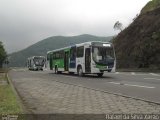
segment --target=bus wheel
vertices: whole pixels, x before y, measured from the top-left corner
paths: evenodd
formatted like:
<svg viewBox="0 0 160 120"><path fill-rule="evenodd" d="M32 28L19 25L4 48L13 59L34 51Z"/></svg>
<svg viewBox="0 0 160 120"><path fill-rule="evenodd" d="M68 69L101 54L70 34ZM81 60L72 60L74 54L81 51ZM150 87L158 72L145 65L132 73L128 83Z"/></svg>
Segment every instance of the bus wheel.
<svg viewBox="0 0 160 120"><path fill-rule="evenodd" d="M69 72L70 75L73 75L75 73L73 72Z"/></svg>
<svg viewBox="0 0 160 120"><path fill-rule="evenodd" d="M62 72L63 71L58 71L58 74L61 74Z"/></svg>
<svg viewBox="0 0 160 120"><path fill-rule="evenodd" d="M102 77L104 73L97 73L98 77Z"/></svg>
<svg viewBox="0 0 160 120"><path fill-rule="evenodd" d="M79 77L80 75L82 78L83 74L84 76L82 68L80 67L79 66L77 72Z"/></svg>

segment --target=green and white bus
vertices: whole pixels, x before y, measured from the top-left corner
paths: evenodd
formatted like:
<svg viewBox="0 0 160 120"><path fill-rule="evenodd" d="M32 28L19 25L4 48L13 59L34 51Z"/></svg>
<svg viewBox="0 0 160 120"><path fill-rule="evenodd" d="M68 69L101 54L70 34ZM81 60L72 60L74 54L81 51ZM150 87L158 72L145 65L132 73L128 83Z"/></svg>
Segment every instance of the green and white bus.
<svg viewBox="0 0 160 120"><path fill-rule="evenodd" d="M57 74L63 72L68 71L66 72L72 73L70 74L76 73L80 76L82 76L85 74L96 74L100 77L103 76L104 71L113 72L115 72L116 62L114 48L111 42L86 42L84 43L76 44L72 46L67 47L50 51L47 52L47 58L48 64L47 66Z"/></svg>

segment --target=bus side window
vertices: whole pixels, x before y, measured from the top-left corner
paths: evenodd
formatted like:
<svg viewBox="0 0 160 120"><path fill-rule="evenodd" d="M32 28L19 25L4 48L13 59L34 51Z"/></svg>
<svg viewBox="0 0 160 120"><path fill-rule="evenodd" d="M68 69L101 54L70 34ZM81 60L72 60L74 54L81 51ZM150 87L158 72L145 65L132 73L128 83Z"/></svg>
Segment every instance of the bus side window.
<svg viewBox="0 0 160 120"><path fill-rule="evenodd" d="M82 47L77 47L77 57L83 57L84 50L84 46L80 46Z"/></svg>
<svg viewBox="0 0 160 120"><path fill-rule="evenodd" d="M55 54L55 59L59 59L59 53L57 51Z"/></svg>
<svg viewBox="0 0 160 120"><path fill-rule="evenodd" d="M55 53L51 54L53 55L53 59L56 59L56 57Z"/></svg>
<svg viewBox="0 0 160 120"><path fill-rule="evenodd" d="M70 53L70 58L72 59L76 58L76 47L72 47L74 48L71 48Z"/></svg>
<svg viewBox="0 0 160 120"><path fill-rule="evenodd" d="M47 60L51 59L50 58L50 54L51 53L47 54Z"/></svg>
<svg viewBox="0 0 160 120"><path fill-rule="evenodd" d="M63 58L64 58L64 51L61 51L60 53L60 57Z"/></svg>

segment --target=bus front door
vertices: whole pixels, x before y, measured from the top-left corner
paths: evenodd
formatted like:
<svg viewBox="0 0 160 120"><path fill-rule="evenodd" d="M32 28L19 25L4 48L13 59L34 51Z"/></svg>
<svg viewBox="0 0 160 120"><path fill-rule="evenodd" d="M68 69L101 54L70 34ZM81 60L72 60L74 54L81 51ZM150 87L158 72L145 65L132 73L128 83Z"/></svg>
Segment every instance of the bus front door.
<svg viewBox="0 0 160 120"><path fill-rule="evenodd" d="M91 71L91 49L90 48L86 48L85 51L85 71L86 73L90 73Z"/></svg>
<svg viewBox="0 0 160 120"><path fill-rule="evenodd" d="M64 61L64 70L67 71L68 71L69 59L69 52L67 51L65 52Z"/></svg>

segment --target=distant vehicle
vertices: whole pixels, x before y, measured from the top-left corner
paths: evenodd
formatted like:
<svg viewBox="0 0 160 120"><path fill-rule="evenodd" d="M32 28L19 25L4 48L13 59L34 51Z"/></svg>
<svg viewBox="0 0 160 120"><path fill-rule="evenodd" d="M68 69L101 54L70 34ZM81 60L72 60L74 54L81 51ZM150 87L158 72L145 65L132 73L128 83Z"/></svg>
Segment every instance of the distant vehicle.
<svg viewBox="0 0 160 120"><path fill-rule="evenodd" d="M116 62L114 49L112 44L108 42L84 42L86 43L76 44L73 46L71 46L47 52L47 57L48 67L50 67L50 70L54 70L56 74L59 73L66 71L72 74L76 72L79 76L83 76L85 74L96 74L100 77L103 76L105 70L106 71L111 72L115 72L115 68Z"/></svg>
<svg viewBox="0 0 160 120"><path fill-rule="evenodd" d="M45 65L46 58L43 56L33 56L29 58L28 58L27 62L27 66L29 70L38 70L36 71L40 70L44 70L43 69Z"/></svg>

